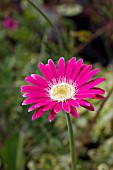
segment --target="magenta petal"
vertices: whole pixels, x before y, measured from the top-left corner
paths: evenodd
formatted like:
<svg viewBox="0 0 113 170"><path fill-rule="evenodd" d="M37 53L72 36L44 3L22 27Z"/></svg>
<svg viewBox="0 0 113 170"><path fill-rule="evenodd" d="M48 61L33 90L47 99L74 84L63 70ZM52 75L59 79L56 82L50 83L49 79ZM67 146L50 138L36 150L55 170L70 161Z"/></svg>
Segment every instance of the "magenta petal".
<svg viewBox="0 0 113 170"><path fill-rule="evenodd" d="M89 80L96 74L101 70L98 68L93 70L87 74L85 74L85 76L77 83L77 87L79 87L85 83Z"/></svg>
<svg viewBox="0 0 113 170"><path fill-rule="evenodd" d="M76 63L73 70L71 78L73 81L75 80L81 68L83 60L81 58L80 61L79 59L77 63L76 61Z"/></svg>
<svg viewBox="0 0 113 170"><path fill-rule="evenodd" d="M34 120L42 116L45 112L44 112L42 107L40 108L33 114L32 119L33 120Z"/></svg>
<svg viewBox="0 0 113 170"><path fill-rule="evenodd" d="M49 121L52 122L56 115L56 111L55 113L54 109L52 109L49 115Z"/></svg>
<svg viewBox="0 0 113 170"><path fill-rule="evenodd" d="M21 92L31 92L38 91L42 91L44 90L40 88L42 87L32 86L28 85L24 85L22 86L21 87Z"/></svg>
<svg viewBox="0 0 113 170"><path fill-rule="evenodd" d="M44 106L50 103L52 101L43 101L39 103L37 103L31 106L28 110L28 112L32 111L39 107Z"/></svg>
<svg viewBox="0 0 113 170"><path fill-rule="evenodd" d="M23 101L22 105L26 105L36 103L40 103L40 102L48 100L50 98L36 98L32 97L34 98L28 98Z"/></svg>
<svg viewBox="0 0 113 170"><path fill-rule="evenodd" d="M76 83L77 82L87 73L91 70L92 66L93 65L88 65L90 66L86 66L78 75L76 79Z"/></svg>
<svg viewBox="0 0 113 170"><path fill-rule="evenodd" d="M95 99L105 100L104 99L106 98L104 96L97 94L95 95Z"/></svg>
<svg viewBox="0 0 113 170"><path fill-rule="evenodd" d="M95 110L93 105L90 103L90 106L86 106L82 105L80 105L88 110L93 111Z"/></svg>
<svg viewBox="0 0 113 170"><path fill-rule="evenodd" d="M89 93L100 94L104 94L105 92L103 89L99 88L95 88L97 87L90 89L88 91Z"/></svg>
<svg viewBox="0 0 113 170"><path fill-rule="evenodd" d="M36 99L32 98L28 98L24 100L22 104L22 105L33 104L31 103L36 103Z"/></svg>
<svg viewBox="0 0 113 170"><path fill-rule="evenodd" d="M58 102L54 108L54 111L57 113L61 111L62 109L62 102L59 102L59 104Z"/></svg>
<svg viewBox="0 0 113 170"><path fill-rule="evenodd" d="M63 102L62 105L63 108L65 112L70 113L70 106L67 102Z"/></svg>
<svg viewBox="0 0 113 170"><path fill-rule="evenodd" d="M54 64L53 60L49 59L48 62L49 69L54 78L58 78L58 75L55 64Z"/></svg>
<svg viewBox="0 0 113 170"><path fill-rule="evenodd" d="M74 118L78 118L78 113L76 109L74 108L76 107L71 107L71 109L70 113Z"/></svg>
<svg viewBox="0 0 113 170"><path fill-rule="evenodd" d="M31 76L27 76L25 79L25 81L29 83L37 86L38 84L36 80L32 77Z"/></svg>
<svg viewBox="0 0 113 170"><path fill-rule="evenodd" d="M70 105L74 107L78 107L76 108L80 107L79 103L75 100L71 99L67 101L69 105Z"/></svg>
<svg viewBox="0 0 113 170"><path fill-rule="evenodd" d="M40 70L47 80L51 80L53 78L48 69L49 68L45 68L47 67L42 63L38 63L40 64L38 65Z"/></svg>
<svg viewBox="0 0 113 170"><path fill-rule="evenodd" d="M87 65L88 64L82 64L80 71L81 72Z"/></svg>
<svg viewBox="0 0 113 170"><path fill-rule="evenodd" d="M78 90L77 93L77 95L82 95L93 94L88 91L90 90L85 91Z"/></svg>
<svg viewBox="0 0 113 170"><path fill-rule="evenodd" d="M58 76L61 77L59 76L63 77L65 73L65 61L63 57L61 57L58 62Z"/></svg>
<svg viewBox="0 0 113 170"><path fill-rule="evenodd" d="M83 106L90 106L90 103L85 100L77 100L78 103Z"/></svg>
<svg viewBox="0 0 113 170"><path fill-rule="evenodd" d="M96 79L95 79L85 84L78 89L80 90L87 90L99 84L105 80L105 78L98 78Z"/></svg>
<svg viewBox="0 0 113 170"><path fill-rule="evenodd" d="M45 93L39 92L31 92L23 94L23 97L46 97L44 98L48 97Z"/></svg>
<svg viewBox="0 0 113 170"><path fill-rule="evenodd" d="M30 107L29 106L28 112L30 112L34 110L39 107L41 107L37 104L39 103L37 103L35 104Z"/></svg>
<svg viewBox="0 0 113 170"><path fill-rule="evenodd" d="M68 80L69 79L74 67L76 59L74 56L71 60L69 60L66 70L65 76Z"/></svg>
<svg viewBox="0 0 113 170"><path fill-rule="evenodd" d="M93 94L82 94L84 95L80 94L82 95L77 94L75 97L77 99L90 98L95 98L95 95Z"/></svg>
<svg viewBox="0 0 113 170"><path fill-rule="evenodd" d="M44 87L47 87L48 85L47 81L42 77L36 74L31 74L31 76L38 82L36 83Z"/></svg>
<svg viewBox="0 0 113 170"><path fill-rule="evenodd" d="M97 87L90 89L89 89L85 91L79 90L77 91L77 95L80 94L78 95L87 94L104 94L106 92L100 88L95 88Z"/></svg>
<svg viewBox="0 0 113 170"><path fill-rule="evenodd" d="M42 109L44 110L42 111L46 111L49 110L55 106L57 102L54 101L50 103Z"/></svg>

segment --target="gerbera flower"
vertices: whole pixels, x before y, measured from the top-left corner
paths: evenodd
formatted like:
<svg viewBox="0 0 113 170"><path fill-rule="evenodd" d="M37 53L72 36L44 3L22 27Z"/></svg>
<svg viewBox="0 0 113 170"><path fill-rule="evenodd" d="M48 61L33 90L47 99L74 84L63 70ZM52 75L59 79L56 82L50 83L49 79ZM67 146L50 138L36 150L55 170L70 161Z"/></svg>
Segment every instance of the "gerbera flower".
<svg viewBox="0 0 113 170"><path fill-rule="evenodd" d="M58 70L56 67L54 63L51 59L48 60L48 64L44 65L43 63L39 63L39 66L38 64L40 70L44 76L44 78L39 75L35 74L30 74L32 75L25 77L25 81L31 84L29 85L25 85L21 87L21 91L26 93L22 96L28 98L23 101L22 105L32 104L32 105L28 110L28 112L32 111L36 109L35 113L33 114L32 119L33 120L40 117L41 116L48 110L50 110L49 119L51 121L54 119L55 115L63 109L65 112L69 113L76 118L78 118L78 113L76 109L80 107L81 106L89 110L94 111L94 108L92 104L86 100L87 98L98 99L103 99L105 98L101 95L105 93L105 91L95 86L99 84L105 80L105 78L97 78L93 80L89 80L99 72L99 68L92 70L92 65L89 65L83 64L83 60L81 59L76 62L76 57L72 57L66 64L64 58L60 58L58 62Z"/></svg>

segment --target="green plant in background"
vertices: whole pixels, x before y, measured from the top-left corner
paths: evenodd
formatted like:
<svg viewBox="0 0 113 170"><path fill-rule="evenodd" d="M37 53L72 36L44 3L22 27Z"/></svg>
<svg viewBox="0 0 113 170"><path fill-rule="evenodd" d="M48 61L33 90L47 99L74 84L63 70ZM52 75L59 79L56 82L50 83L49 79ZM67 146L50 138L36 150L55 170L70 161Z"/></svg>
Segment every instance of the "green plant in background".
<svg viewBox="0 0 113 170"><path fill-rule="evenodd" d="M5 169L8 170L10 169L21 170L19 169L24 170L25 168L25 158L23 150L24 142L24 134L20 132L20 134L16 134L12 137L8 139L7 140L4 145L4 147L1 152L2 157L3 161L5 164Z"/></svg>

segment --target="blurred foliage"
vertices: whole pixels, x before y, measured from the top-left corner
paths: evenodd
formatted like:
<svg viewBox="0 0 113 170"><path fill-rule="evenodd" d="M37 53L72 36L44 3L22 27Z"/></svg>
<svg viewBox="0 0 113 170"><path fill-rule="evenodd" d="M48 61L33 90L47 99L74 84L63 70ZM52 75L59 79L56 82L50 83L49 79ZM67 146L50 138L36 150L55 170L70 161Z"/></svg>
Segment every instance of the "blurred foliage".
<svg viewBox="0 0 113 170"><path fill-rule="evenodd" d="M73 36L78 39L78 41L86 43L87 42L91 41L93 37L93 35L90 31L82 30L80 31L73 32Z"/></svg>
<svg viewBox="0 0 113 170"><path fill-rule="evenodd" d="M21 134L17 134L12 137L11 137L8 139L7 140L5 143L1 153L3 160L4 165L6 170L11 169L19 170L21 170L19 169L24 170L25 166L23 165L25 165L25 161L24 157L23 148L24 137L22 133ZM10 155L10 160L9 158Z"/></svg>
<svg viewBox="0 0 113 170"><path fill-rule="evenodd" d="M3 28L2 23L3 18L5 18L4 13L0 14L1 19L0 26L0 99L0 169L3 170L46 170L70 170L70 159L68 135L65 118L63 112L58 113L54 121L51 124L48 119L48 112L41 118L32 122L31 119L32 113L27 113L28 106L20 106L23 100L22 95L20 92L20 86L25 84L24 78L31 73L36 73L40 74L37 65L39 61L47 62L48 58L52 58L57 65L58 58L62 56L58 50L57 39L53 31L45 20L26 2L22 1L21 7L24 13L20 14L14 10L14 17L19 23L18 29L14 32ZM81 153L78 159L78 170L113 170L113 99L113 93L104 106L102 111L98 119L87 140L86 144L82 149ZM59 31L61 31L61 35L63 42L64 49L63 53L66 60L70 59L71 57L75 55L78 49L77 44L78 39L82 43L90 41L92 39L93 33L86 30L76 31L73 22L68 22L68 20L62 19L61 23L62 27ZM80 118L76 120L72 117L76 146L78 147L81 141L81 139L88 125L94 116L101 102L96 100L95 101L91 100L95 107L95 112L89 112L82 108L79 109ZM106 77L106 81L100 86L106 90L106 95L111 87L113 86L113 66L111 63L108 67L104 68L97 63L92 67L100 67L101 70L98 76L102 76ZM40 0L38 4L42 4ZM5 4L7 1L4 1ZM78 59L80 56L77 56Z"/></svg>

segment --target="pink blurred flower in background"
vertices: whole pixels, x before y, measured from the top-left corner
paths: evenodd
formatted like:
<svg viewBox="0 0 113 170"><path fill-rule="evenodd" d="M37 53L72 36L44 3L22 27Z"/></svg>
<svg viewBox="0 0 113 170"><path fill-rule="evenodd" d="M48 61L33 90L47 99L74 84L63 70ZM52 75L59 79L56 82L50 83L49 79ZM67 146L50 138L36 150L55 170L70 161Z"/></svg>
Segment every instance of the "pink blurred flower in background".
<svg viewBox="0 0 113 170"><path fill-rule="evenodd" d="M32 117L32 120L38 118L44 114L47 110L51 110L49 116L49 120L52 121L57 113L61 111L62 109L66 112L71 114L73 117L78 118L78 114L77 109L81 106L91 111L94 111L94 108L92 104L85 99L91 98L94 99L103 99L105 98L101 95L105 93L101 88L95 87L95 86L99 84L105 80L105 78L96 78L92 80L90 80L91 78L99 72L99 68L92 70L92 65L88 65L84 64L82 59L79 59L77 62L75 57L74 57L69 60L66 64L64 58L60 58L58 62L58 70L56 67L54 63L51 59L48 60L48 64L44 65L43 63L39 63L39 68L42 73L44 76L44 78L36 74L30 74L32 75L25 77L25 81L31 84L29 85L25 85L21 87L21 91L26 93L22 96L28 98L23 101L22 105L26 105L31 104L33 105L28 109L28 112L37 109Z"/></svg>
<svg viewBox="0 0 113 170"><path fill-rule="evenodd" d="M2 23L2 25L5 29L15 31L18 29L18 21L10 17L7 17Z"/></svg>

